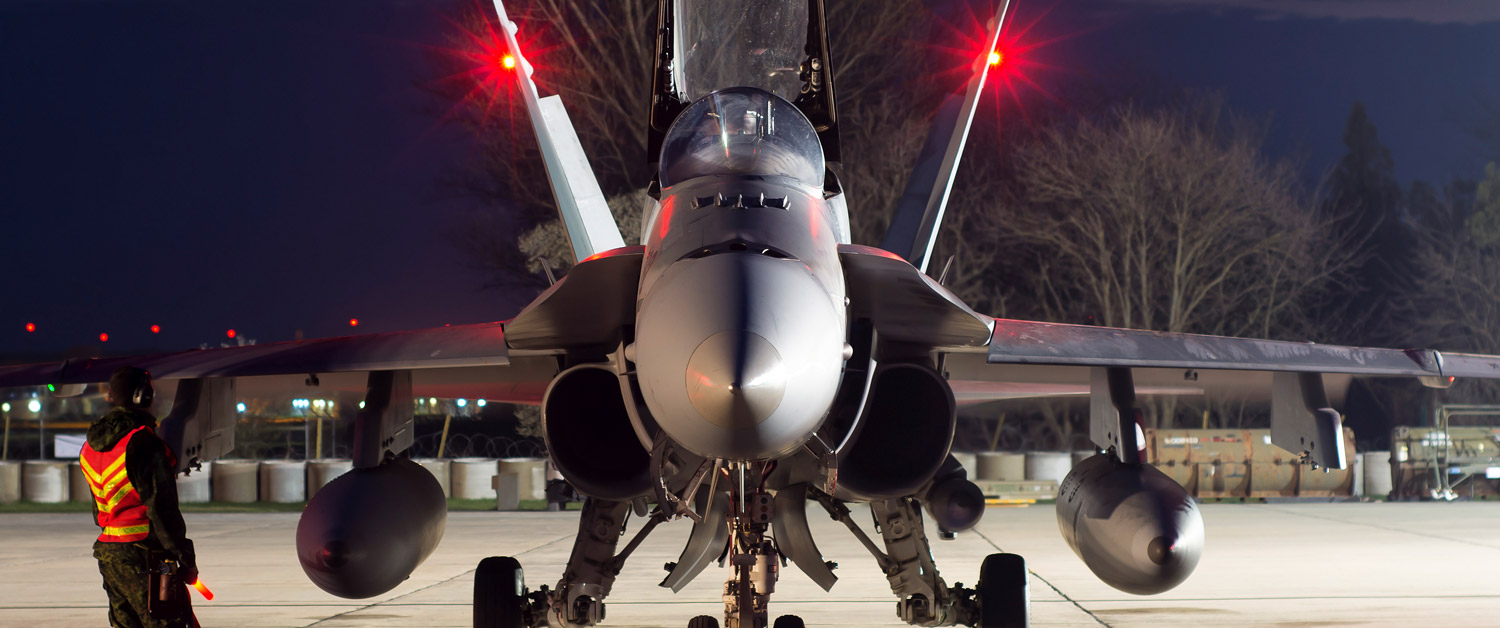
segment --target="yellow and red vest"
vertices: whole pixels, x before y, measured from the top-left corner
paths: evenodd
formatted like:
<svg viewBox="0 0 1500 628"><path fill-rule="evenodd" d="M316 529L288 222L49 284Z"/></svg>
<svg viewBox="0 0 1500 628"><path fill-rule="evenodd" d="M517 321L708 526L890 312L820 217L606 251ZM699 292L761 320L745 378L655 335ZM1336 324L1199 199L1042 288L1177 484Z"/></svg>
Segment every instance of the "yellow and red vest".
<svg viewBox="0 0 1500 628"><path fill-rule="evenodd" d="M146 506L129 480L126 468L126 454L129 442L136 433L150 428L146 426L140 426L129 432L110 451L98 452L85 443L80 456L81 466L94 498L98 511L97 524L104 529L97 540L104 542L132 542L144 539L151 533Z"/></svg>

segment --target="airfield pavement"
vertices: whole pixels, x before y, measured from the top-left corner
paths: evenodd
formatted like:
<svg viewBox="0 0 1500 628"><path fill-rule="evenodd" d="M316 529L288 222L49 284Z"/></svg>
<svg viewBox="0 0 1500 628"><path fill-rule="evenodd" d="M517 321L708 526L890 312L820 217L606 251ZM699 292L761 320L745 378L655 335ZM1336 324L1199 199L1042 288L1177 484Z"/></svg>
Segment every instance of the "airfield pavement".
<svg viewBox="0 0 1500 628"><path fill-rule="evenodd" d="M1061 541L1052 506L991 508L978 529L950 541L935 541L934 554L947 581L973 583L983 556L1001 549L1022 553L1030 563L1033 626L1419 626L1464 627L1500 626L1500 503L1340 503L1332 504L1205 504L1207 547L1195 574L1179 588L1158 596L1138 597L1116 591L1098 581ZM449 514L446 535L436 552L393 592L367 600L346 600L320 592L304 577L293 552L297 514L187 514L189 530L199 549L202 577L217 595L211 603L194 597L198 616L205 627L470 626L473 568L487 555L518 555L530 585L555 584L570 550L578 513L465 512ZM0 514L0 626L106 626L106 598L89 547L96 530L85 514ZM784 570L771 606L773 614L799 614L811 626L901 626L885 579L851 535L819 510L808 513L825 558L839 562L841 579L827 594L791 565ZM633 556L609 597L607 626L683 627L694 614L722 615L719 593L725 572L712 566L678 596L658 587L664 563L676 559L689 524L681 521L663 525ZM858 508L854 516L868 528L868 511ZM632 534L642 520L631 519Z"/></svg>

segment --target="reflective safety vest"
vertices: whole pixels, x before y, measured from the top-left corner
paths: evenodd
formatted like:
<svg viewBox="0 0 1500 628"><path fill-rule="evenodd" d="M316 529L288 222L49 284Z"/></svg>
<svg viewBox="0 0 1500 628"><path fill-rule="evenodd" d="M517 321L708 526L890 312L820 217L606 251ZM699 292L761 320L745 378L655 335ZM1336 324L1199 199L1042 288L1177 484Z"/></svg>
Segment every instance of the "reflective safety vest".
<svg viewBox="0 0 1500 628"><path fill-rule="evenodd" d="M150 529L147 508L129 480L126 468L126 452L130 441L135 434L149 427L141 426L131 431L107 452L97 452L89 445L85 443L80 456L81 466L94 498L98 513L97 524L104 529L97 540L105 542L132 542L144 539L149 535Z"/></svg>

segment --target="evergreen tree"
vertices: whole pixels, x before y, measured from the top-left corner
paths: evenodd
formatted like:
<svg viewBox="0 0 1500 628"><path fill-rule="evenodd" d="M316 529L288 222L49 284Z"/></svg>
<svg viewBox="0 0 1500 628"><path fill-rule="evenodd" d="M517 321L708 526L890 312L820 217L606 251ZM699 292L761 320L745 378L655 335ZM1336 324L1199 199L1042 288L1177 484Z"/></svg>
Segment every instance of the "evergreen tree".
<svg viewBox="0 0 1500 628"><path fill-rule="evenodd" d="M1340 339L1346 342L1380 344L1391 339L1392 328L1395 324L1391 306L1400 295L1400 282L1408 275L1411 238L1403 206L1403 191L1394 176L1394 161L1388 148L1383 144L1362 103L1356 102L1349 115L1343 139L1347 151L1330 175L1323 207L1326 215L1338 218L1344 241L1356 249L1358 262L1342 306L1328 316L1341 318L1347 325L1329 325L1344 329L1349 337Z"/></svg>

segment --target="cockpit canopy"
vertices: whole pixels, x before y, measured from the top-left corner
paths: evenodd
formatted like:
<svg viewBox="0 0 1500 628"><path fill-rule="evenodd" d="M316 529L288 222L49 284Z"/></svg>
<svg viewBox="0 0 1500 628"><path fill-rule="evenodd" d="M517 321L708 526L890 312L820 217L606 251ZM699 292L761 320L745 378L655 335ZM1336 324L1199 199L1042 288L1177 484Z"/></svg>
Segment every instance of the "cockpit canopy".
<svg viewBox="0 0 1500 628"><path fill-rule="evenodd" d="M660 185L665 188L693 178L714 175L759 175L787 177L812 187L822 187L825 165L821 144L813 126L793 104L760 88L736 87L713 92L697 100L679 115L665 134L660 157Z"/></svg>

